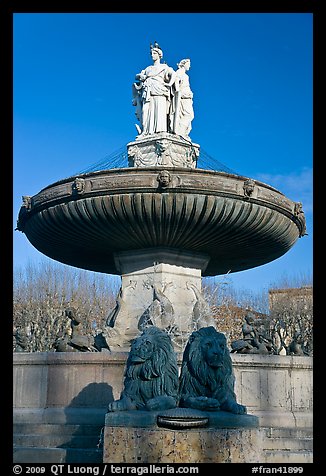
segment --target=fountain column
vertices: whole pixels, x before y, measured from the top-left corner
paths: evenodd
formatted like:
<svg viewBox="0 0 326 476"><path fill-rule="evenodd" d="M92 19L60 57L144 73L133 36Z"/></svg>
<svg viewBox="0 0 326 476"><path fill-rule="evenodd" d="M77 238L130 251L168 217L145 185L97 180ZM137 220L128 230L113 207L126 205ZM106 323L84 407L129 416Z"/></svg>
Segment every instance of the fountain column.
<svg viewBox="0 0 326 476"><path fill-rule="evenodd" d="M182 349L190 333L198 326L196 312L200 306L201 318L205 316L204 301L201 297L201 287L202 273L206 268L209 261L209 256L203 253L189 252L182 250L161 247L153 249L131 251L115 253L114 258L116 267L121 275L121 285L116 308L111 314L113 328L111 333L110 346L112 350L129 351L130 341L138 335L140 330L148 324L153 324L161 328L165 328L169 332L177 350Z"/></svg>

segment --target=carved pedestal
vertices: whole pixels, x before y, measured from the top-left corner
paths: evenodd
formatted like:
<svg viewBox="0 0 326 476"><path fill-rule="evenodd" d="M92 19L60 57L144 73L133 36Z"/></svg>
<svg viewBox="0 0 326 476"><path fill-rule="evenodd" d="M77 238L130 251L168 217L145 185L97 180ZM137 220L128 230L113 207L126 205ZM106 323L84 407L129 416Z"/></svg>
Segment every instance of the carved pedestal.
<svg viewBox="0 0 326 476"><path fill-rule="evenodd" d="M199 145L185 139L180 136L164 132L148 135L140 136L133 142L131 142L127 145L129 166L134 167L166 166L169 167L180 167L195 168L199 154Z"/></svg>
<svg viewBox="0 0 326 476"><path fill-rule="evenodd" d="M262 444L262 432L258 427L258 418L252 415L234 415L223 412L215 412L203 413L210 421L207 427L199 428L170 429L159 427L157 423L158 412L134 412L107 413L104 432L103 463L120 463L253 463L261 460Z"/></svg>
<svg viewBox="0 0 326 476"><path fill-rule="evenodd" d="M190 333L201 324L196 322L198 318L205 319L209 313L209 309L201 294L201 286L202 272L207 266L209 259L205 254L187 252L175 249L163 248L115 253L115 264L121 275L122 283L116 307L111 314L112 335L110 339L110 350L129 351L131 340L138 335L148 323L167 330L170 334L176 350L182 350Z"/></svg>

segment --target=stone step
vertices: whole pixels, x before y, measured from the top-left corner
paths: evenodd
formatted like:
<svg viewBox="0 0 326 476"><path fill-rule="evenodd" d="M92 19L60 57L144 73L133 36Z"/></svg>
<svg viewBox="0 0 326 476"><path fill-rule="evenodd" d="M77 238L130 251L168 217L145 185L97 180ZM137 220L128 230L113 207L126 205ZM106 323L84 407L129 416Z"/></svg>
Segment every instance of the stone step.
<svg viewBox="0 0 326 476"><path fill-rule="evenodd" d="M275 407L273 410L252 410L248 409L248 413L251 413L259 417L260 426L267 428L300 428L304 429L313 427L313 418L312 409L308 409L304 411L277 411Z"/></svg>
<svg viewBox="0 0 326 476"><path fill-rule="evenodd" d="M57 434L53 435L39 434L13 434L13 442L15 446L26 447L44 447L49 448L53 447L78 448L96 448L99 441L100 433L98 435L86 436L77 436L66 434L59 435Z"/></svg>
<svg viewBox="0 0 326 476"><path fill-rule="evenodd" d="M101 463L103 459L102 450L98 449L57 448L51 448L37 447L33 448L29 447L15 447L13 454L13 463L90 463ZM313 463L313 453L310 451L302 451L298 452L273 450L273 451L264 451L264 463Z"/></svg>
<svg viewBox="0 0 326 476"><path fill-rule="evenodd" d="M104 425L94 424L95 425L85 424L67 424L35 423L13 423L13 435L26 435L30 434L37 435L60 435L83 436L99 435L101 430Z"/></svg>
<svg viewBox="0 0 326 476"><path fill-rule="evenodd" d="M23 408L14 409L13 416L13 423L16 424L22 423L35 424L42 424L47 423L52 424L89 425L99 425L104 426L106 410L105 408L71 408L67 407L65 408L59 407L61 408L51 408L43 409L33 408L21 409Z"/></svg>
<svg viewBox="0 0 326 476"><path fill-rule="evenodd" d="M270 437L264 439L264 449L271 450L295 450L299 451L300 450L313 450L313 438L300 438Z"/></svg>
<svg viewBox="0 0 326 476"><path fill-rule="evenodd" d="M271 428L266 428L266 436L271 437L277 437L302 438L313 437L313 428L281 428L273 427Z"/></svg>
<svg viewBox="0 0 326 476"><path fill-rule="evenodd" d="M296 463L294 464L303 463L313 463L313 451L306 451L300 450L302 451L270 450L265 450L264 453L265 463Z"/></svg>
<svg viewBox="0 0 326 476"><path fill-rule="evenodd" d="M59 448L29 447L15 447L13 454L13 463L36 463L40 464L45 463L100 463L103 461L103 455L102 450L96 449Z"/></svg>

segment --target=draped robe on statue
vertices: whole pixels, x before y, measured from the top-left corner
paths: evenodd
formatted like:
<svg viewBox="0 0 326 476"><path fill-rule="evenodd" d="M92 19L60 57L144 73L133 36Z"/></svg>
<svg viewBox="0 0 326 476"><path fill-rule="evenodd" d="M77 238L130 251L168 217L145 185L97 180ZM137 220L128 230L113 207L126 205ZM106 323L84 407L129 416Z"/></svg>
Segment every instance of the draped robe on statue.
<svg viewBox="0 0 326 476"><path fill-rule="evenodd" d="M166 132L168 125L168 116L170 105L170 88L166 85L173 71L167 64L161 64L148 67L139 74L146 75L146 79L142 83L141 95L142 101L142 134L152 134L158 132Z"/></svg>

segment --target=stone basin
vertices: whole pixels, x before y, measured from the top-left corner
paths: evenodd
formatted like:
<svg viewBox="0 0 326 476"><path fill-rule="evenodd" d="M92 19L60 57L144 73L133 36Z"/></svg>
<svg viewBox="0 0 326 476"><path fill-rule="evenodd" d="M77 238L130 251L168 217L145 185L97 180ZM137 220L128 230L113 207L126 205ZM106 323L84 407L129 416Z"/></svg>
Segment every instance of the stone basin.
<svg viewBox="0 0 326 476"><path fill-rule="evenodd" d="M300 204L291 200L275 188L256 180L223 172L184 168L152 167L111 169L78 175L51 184L32 197L26 197L19 214L17 229L23 232L34 247L52 259L83 269L111 274L120 274L117 257L126 252L165 250L176 255L179 251L194 256L207 257L207 266L202 271L202 276L211 276L240 271L263 265L282 256L293 246L299 237L305 235L305 220ZM169 172L170 178L168 185L160 183L159 174L162 170Z"/></svg>

